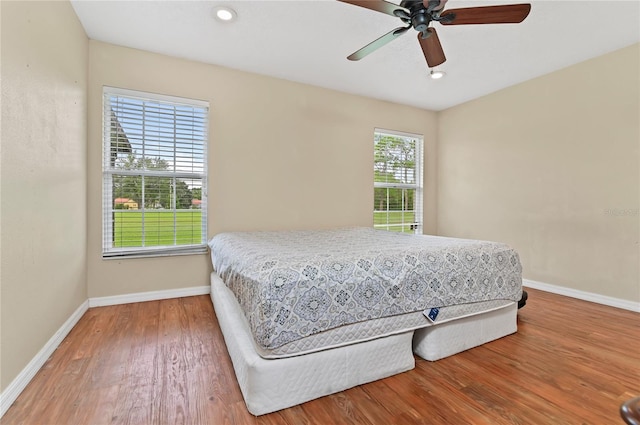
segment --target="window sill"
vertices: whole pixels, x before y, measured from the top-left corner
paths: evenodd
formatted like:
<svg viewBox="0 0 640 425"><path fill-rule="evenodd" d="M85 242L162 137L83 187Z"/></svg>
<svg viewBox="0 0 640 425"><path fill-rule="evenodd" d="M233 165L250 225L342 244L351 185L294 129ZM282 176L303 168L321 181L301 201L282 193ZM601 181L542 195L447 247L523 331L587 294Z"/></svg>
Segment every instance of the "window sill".
<svg viewBox="0 0 640 425"><path fill-rule="evenodd" d="M185 248L178 248L174 247L166 249L145 249L143 248L139 250L116 250L102 253L102 260L116 260L142 258L169 257L191 255L204 255L209 253L207 245L203 245L201 246L196 246Z"/></svg>

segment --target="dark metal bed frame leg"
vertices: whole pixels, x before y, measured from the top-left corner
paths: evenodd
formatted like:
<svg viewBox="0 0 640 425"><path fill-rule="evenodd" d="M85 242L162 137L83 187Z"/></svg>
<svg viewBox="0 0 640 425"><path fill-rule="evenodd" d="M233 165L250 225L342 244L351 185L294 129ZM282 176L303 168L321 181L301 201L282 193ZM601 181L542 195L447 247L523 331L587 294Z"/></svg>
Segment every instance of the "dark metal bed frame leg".
<svg viewBox="0 0 640 425"><path fill-rule="evenodd" d="M525 306L528 298L528 293L524 290L523 289L521 298L518 302L518 309L519 309Z"/></svg>

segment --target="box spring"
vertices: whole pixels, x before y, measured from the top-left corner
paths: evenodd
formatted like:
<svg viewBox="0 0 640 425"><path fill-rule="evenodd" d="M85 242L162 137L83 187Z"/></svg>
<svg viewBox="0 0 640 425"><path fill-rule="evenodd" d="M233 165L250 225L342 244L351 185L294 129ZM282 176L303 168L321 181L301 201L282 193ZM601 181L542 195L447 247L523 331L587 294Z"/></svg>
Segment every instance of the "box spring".
<svg viewBox="0 0 640 425"><path fill-rule="evenodd" d="M414 334L413 347L415 353L423 359L433 361L464 351L516 332L517 328L517 303L512 302L505 306L483 313L453 320L416 330Z"/></svg>

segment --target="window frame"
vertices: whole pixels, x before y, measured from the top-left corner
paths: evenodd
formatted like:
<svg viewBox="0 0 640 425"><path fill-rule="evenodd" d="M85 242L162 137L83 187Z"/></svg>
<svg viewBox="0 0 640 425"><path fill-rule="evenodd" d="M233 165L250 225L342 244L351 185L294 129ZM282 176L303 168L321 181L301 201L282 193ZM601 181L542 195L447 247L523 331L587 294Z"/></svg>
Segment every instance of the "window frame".
<svg viewBox="0 0 640 425"><path fill-rule="evenodd" d="M209 102L205 101L107 86L103 86L102 101L102 127L103 131L102 140L102 259L115 259L203 254L208 253L207 242L207 186L208 166ZM110 98L114 96L173 106L183 106L196 108L204 110L202 153L202 172L193 172L173 170L133 170L117 169L112 162L112 132L111 128L112 114L110 106L111 102ZM174 245L120 247L114 247L113 227L114 221L114 213L121 211L114 207L113 196L113 178L115 176L140 176L172 179L172 207L166 210L174 213L173 233L174 239ZM176 193L175 182L179 179L198 179L201 183L200 223L201 239L198 244L177 245L177 212L182 210L177 209L175 197ZM144 214L149 210L142 204L142 225L144 229Z"/></svg>
<svg viewBox="0 0 640 425"><path fill-rule="evenodd" d="M398 224L389 222L382 224L376 224L374 219L373 227L377 230L394 231L389 228L400 228L399 232L403 232L404 226L409 226L413 230L415 234L423 234L423 225L424 221L423 212L423 190L424 183L423 179L424 157L424 135L386 129L374 128L374 168L375 166L375 141L377 135L405 138L415 140L415 160L414 173L415 183L375 182L375 167L374 170L374 205L373 214L377 212L375 208L375 189L404 189L415 190L414 201L414 219L413 223L404 222L404 213L402 222ZM387 203L387 212L390 211Z"/></svg>

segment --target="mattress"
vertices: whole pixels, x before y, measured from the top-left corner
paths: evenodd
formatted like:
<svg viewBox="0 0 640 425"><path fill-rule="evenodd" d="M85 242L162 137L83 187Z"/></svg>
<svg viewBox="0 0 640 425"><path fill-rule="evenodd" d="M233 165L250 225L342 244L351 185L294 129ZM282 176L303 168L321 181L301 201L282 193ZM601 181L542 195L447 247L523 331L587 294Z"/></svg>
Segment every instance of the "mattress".
<svg viewBox="0 0 640 425"><path fill-rule="evenodd" d="M377 231L368 227L324 231L240 232L218 234L209 242L214 269L233 292L246 317L260 354L267 356L284 356L352 342L365 335L364 339L429 325L421 315L425 309L475 304L497 300L516 302L521 296L521 267L518 254L507 245L499 243ZM345 334L338 337L324 332L338 328L335 334ZM308 347L309 341L323 340Z"/></svg>
<svg viewBox="0 0 640 425"><path fill-rule="evenodd" d="M310 400L415 368L415 361L412 351L412 340L413 332L407 332L341 347L324 350L302 356L279 359L264 359L255 352L252 336L246 319L233 294L215 273L211 273L211 297L240 388L249 412L255 415L261 415L303 403Z"/></svg>
<svg viewBox="0 0 640 425"><path fill-rule="evenodd" d="M489 301L451 306L441 308L435 321L426 320L425 313L421 311L349 324L311 335L291 342L282 346L272 349L266 349L254 343L254 348L261 357L270 359L283 358L310 353L326 349L339 347L354 343L368 341L376 338L393 335L448 322L452 320L468 317L491 311L513 304L513 301L503 300Z"/></svg>

